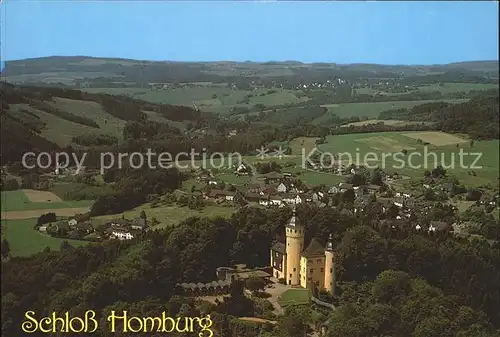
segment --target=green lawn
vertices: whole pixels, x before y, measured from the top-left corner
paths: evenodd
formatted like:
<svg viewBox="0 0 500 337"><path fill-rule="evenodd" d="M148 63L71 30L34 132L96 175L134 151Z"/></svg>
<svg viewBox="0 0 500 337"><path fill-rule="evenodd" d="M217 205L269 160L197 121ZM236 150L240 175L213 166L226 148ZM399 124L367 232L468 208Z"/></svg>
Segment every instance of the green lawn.
<svg viewBox="0 0 500 337"><path fill-rule="evenodd" d="M302 289L296 288L298 289L291 289L287 290L282 294L278 300L278 302L282 308L290 305L300 305L309 303L309 291L306 289Z"/></svg>
<svg viewBox="0 0 500 337"><path fill-rule="evenodd" d="M302 180L304 183L312 185L320 185L324 184L324 185L328 186L340 183L346 181L346 177L340 175L323 172L317 172L310 170L302 171L298 178Z"/></svg>
<svg viewBox="0 0 500 337"><path fill-rule="evenodd" d="M20 190L14 191L1 191L1 208L2 212L13 211L31 210L38 209L48 209L69 208L86 207L91 205L92 201L85 200L79 201L68 201L48 203L36 203L29 201L28 197Z"/></svg>
<svg viewBox="0 0 500 337"><path fill-rule="evenodd" d="M200 211L189 209L188 207L170 206L160 206L152 209L150 204L146 204L136 208L133 210L124 212L123 214L100 216L93 219L98 220L102 220L104 221L112 219L121 218L123 216L129 220L138 216L143 209L150 220L154 217L160 222L157 228L162 228L178 224L179 223L188 218L198 216L215 217L219 216L228 218L234 213L235 209L234 207L224 206L206 206Z"/></svg>
<svg viewBox="0 0 500 337"><path fill-rule="evenodd" d="M243 185L251 182L252 178L251 176L239 176L233 173L222 173L216 175L216 179L225 182L226 184L239 185Z"/></svg>
<svg viewBox="0 0 500 337"><path fill-rule="evenodd" d="M36 222L36 219L26 219L22 220L3 220L2 223L3 228L2 233L2 237L6 239L9 243L12 256L28 256L42 251L45 247L49 247L52 250L59 250L61 242L65 239L54 238L41 233L33 228ZM85 241L73 240L66 240L73 246L79 246L87 244L89 243Z"/></svg>

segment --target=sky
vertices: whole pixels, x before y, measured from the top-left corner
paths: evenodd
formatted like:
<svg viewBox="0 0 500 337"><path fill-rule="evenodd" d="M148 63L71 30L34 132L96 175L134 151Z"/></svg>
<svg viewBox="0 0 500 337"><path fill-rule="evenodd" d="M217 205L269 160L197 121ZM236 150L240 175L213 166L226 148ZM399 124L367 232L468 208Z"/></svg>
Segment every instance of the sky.
<svg viewBox="0 0 500 337"><path fill-rule="evenodd" d="M308 62L403 64L434 64L478 60L498 60L498 1L466 1L462 2L432 1L419 2L415 1L399 2L387 1L365 2L263 1L56 1L13 0L4 2L1 6L1 60L10 60L57 55L69 56L78 55L101 57L115 57L145 60L196 61L277 61L292 60Z"/></svg>

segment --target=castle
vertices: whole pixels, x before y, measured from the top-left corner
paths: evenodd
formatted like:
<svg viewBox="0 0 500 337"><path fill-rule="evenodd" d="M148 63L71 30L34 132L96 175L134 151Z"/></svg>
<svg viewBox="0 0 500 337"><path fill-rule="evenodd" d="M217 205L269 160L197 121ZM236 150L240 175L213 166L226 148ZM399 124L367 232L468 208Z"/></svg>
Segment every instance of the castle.
<svg viewBox="0 0 500 337"><path fill-rule="evenodd" d="M305 250L304 248L305 227L300 222L297 216L294 207L293 214L286 227L286 243L277 243L271 247L271 264L273 271L273 277L284 280L287 285L298 286L305 288L312 288L318 290L325 290L333 295L335 288L335 256L331 235L325 247L313 238Z"/></svg>

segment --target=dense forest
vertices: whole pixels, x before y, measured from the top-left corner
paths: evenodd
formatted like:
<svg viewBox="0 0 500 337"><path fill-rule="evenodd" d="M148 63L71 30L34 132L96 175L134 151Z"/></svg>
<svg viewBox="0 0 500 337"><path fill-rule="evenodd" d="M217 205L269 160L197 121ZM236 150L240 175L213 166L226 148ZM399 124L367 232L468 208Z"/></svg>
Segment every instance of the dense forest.
<svg viewBox="0 0 500 337"><path fill-rule="evenodd" d="M427 121L435 122L437 129L447 132L464 133L468 134L475 139L498 139L500 134L499 131L500 116L499 105L499 97L498 90L485 91L467 102L456 104L442 102L428 103L416 106L410 109L401 109L384 111L380 113L380 119L398 119L416 121Z"/></svg>
<svg viewBox="0 0 500 337"><path fill-rule="evenodd" d="M282 239L283 227L290 215L290 209L266 210L242 208L228 220L220 218L190 218L177 226L158 231L149 232L129 243L110 243L76 248L66 245L61 252L45 251L27 258L13 258L2 266L2 331L4 336L17 336L24 312L30 310L45 314L53 310L81 313L93 307L102 317L111 310L125 309L143 316L152 315L165 311L171 315L193 315L210 313L214 320L215 337L252 337L259 333L263 336L301 337L307 329L307 316L291 309L280 319L277 326L260 329L236 327L232 317L262 315L259 303L246 299L235 284L230 296L218 305L196 302L178 295L175 285L180 282L208 282L214 280L216 267L244 263L252 267L268 265L269 248L277 237ZM500 251L498 245L491 247L485 242L461 240L441 234L431 235L414 233L412 227L391 229L371 217L357 218L334 209L320 209L313 206L302 206L297 210L301 219L306 219L306 243L314 236L324 242L331 233L336 240L338 259L338 310L327 314L329 337L413 336L417 337L494 336L500 320L500 295L498 287L500 280ZM99 335L108 336L102 330Z"/></svg>

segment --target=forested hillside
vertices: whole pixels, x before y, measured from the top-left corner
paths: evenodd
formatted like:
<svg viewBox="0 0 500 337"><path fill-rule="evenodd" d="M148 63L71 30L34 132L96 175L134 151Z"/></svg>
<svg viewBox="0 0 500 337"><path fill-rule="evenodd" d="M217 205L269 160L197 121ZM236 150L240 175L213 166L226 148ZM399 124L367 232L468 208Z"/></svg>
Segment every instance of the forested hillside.
<svg viewBox="0 0 500 337"><path fill-rule="evenodd" d="M137 100L124 96L115 96L104 94L91 94L76 90L63 89L44 87L20 87L5 83L0 83L0 97L2 104L2 148L6 150L2 154L2 162L19 161L23 153L34 150L35 152L42 151L50 152L73 145L92 145L93 143L79 136L83 135L90 138L123 137L122 130L117 134L112 124L113 120L124 121L119 124L131 123L126 128L128 136L135 125L145 125L150 129L160 130L165 133L180 134L179 130L171 125L168 121L189 121L193 123L201 123L212 118L209 114L204 114L188 107L154 104ZM99 123L88 116L86 110L69 111L59 108L56 99L64 99L77 103L90 102L97 103L103 110ZM164 124L148 121L147 115L142 111L152 111L165 120ZM72 132L66 141L57 142L59 133ZM46 129L53 130L45 133ZM71 130L66 129L71 126Z"/></svg>
<svg viewBox="0 0 500 337"><path fill-rule="evenodd" d="M123 308L143 316L154 315L164 310L170 315L196 315L210 313L214 320L215 337L254 337L257 329L235 329L232 317L260 315L258 303L246 299L235 287L231 296L218 305L196 302L189 298L178 297L175 285L179 282L209 282L215 278L215 268L240 263L256 266L266 265L269 260L269 247L284 231L283 225L290 215L290 209L262 210L242 208L230 220L198 218L190 219L176 227L148 233L130 243L111 243L74 249L68 246L60 252L46 251L28 258L14 258L3 264L2 279L2 331L4 336L16 336L25 311L32 310L45 315L53 310L66 311L76 314L93 307L101 318L111 310ZM338 275L340 306L329 322L329 337L356 337L362 331L365 337L386 336L407 337L495 336L494 331L499 328L500 296L498 288L500 256L498 245L491 247L484 243L457 239L439 234L433 235L417 234L409 228L389 229L366 217L360 218L310 206L302 206L297 214L306 222L306 243L314 236L325 242L330 233L335 239L338 252ZM281 318L278 325L262 336L301 336L308 323L305 315L296 317L293 311ZM106 336L102 331L97 335Z"/></svg>
<svg viewBox="0 0 500 337"><path fill-rule="evenodd" d="M465 133L470 135L473 139L498 139L500 134L499 131L500 116L499 103L499 95L498 90L490 90L478 95L467 102L456 104L441 102L429 103L416 106L410 109L406 109L390 110L380 113L380 119L398 119L414 121L431 121L436 123L438 129L447 132Z"/></svg>

